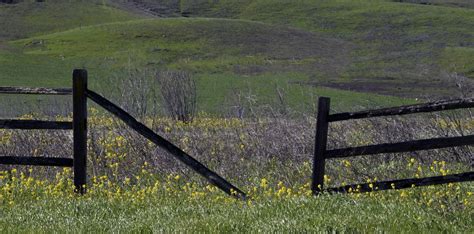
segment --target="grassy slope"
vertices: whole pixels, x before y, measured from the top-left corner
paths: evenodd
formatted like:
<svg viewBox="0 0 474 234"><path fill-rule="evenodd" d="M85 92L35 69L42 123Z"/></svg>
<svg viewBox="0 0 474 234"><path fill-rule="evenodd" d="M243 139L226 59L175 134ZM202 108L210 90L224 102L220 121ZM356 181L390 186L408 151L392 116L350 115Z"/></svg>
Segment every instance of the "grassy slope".
<svg viewBox="0 0 474 234"><path fill-rule="evenodd" d="M73 28L110 22L124 21L133 19L138 17L124 11L102 4L103 1L96 0L86 1L74 1L50 0L40 3L31 0L27 0L17 4L0 4L0 35L0 40L15 39L28 37L33 35L44 34L51 32L57 32Z"/></svg>
<svg viewBox="0 0 474 234"><path fill-rule="evenodd" d="M285 0L250 0L238 1L220 0L211 4L207 1L191 1L182 1L181 7L183 11L191 11L194 15L248 19L270 23L262 24L245 21L198 19L147 20L77 28L66 32L34 37L0 46L0 79L7 85L68 86L71 69L75 67L85 67L91 70L93 85L101 82L97 77L122 76L123 67L138 67L153 69L164 67L191 70L201 79L200 105L202 109L213 112L225 105L225 100L238 88L247 87L243 92L256 93L263 102L277 100L276 91L269 87L290 87L287 93L290 103L312 102L315 94L340 96L338 103L344 103L343 108L355 105L392 105L406 102L401 99L339 91L332 89L313 89L321 85L338 88L412 97L420 97L433 95L452 96L455 92L452 84L441 71L446 68L470 77L471 72L473 13L468 9L395 3L383 1L316 1L302 0L297 2ZM77 9L88 9L83 11L71 11L70 3L56 2L49 4L26 3L15 6L0 6L7 10L2 16L10 16L19 11L38 13L14 16L15 25L21 26L7 29L9 35L15 35L12 28L22 28L23 36L58 31L83 25L126 20L135 17L97 2L85 2L73 1ZM35 17L41 20L36 27L28 27ZM272 25L289 25L298 29ZM65 21L64 26L53 22ZM217 90L211 87L227 87ZM310 85L293 85L297 83Z"/></svg>
<svg viewBox="0 0 474 234"><path fill-rule="evenodd" d="M339 87L350 87L361 90L409 96L415 93L437 94L452 95L454 86L442 70L457 72L468 77L473 77L474 65L472 64L474 37L474 9L462 8L381 1L351 1L345 0L325 1L302 0L297 2L286 0L250 0L238 1L222 0L210 5L208 1L184 1L182 8L186 11L195 12L195 15L204 15L214 17L227 17L248 19L277 24L290 25L315 32L320 32L356 43L356 47L351 56L353 62L342 78L327 84ZM448 4L445 0L442 4Z"/></svg>
<svg viewBox="0 0 474 234"><path fill-rule="evenodd" d="M57 77L66 77L70 76L70 70L66 71L60 68L66 67L71 68L73 65L68 62L61 59L49 57L33 55L26 55L22 53L22 49L10 46L8 40L11 40L62 31L69 29L111 22L126 21L139 18L135 15L130 14L124 11L102 4L104 2L99 0L85 1L73 1L51 0L40 3L30 0L26 0L19 3L11 5L7 4L0 4L0 52L0 79L3 85L34 85L39 84L43 86L60 86L65 84Z"/></svg>
<svg viewBox="0 0 474 234"><path fill-rule="evenodd" d="M92 85L102 83L100 77L122 76L123 67L142 67L150 69L170 68L175 69L184 69L196 73L199 78L200 108L205 111L218 112L223 107L234 89L245 93L254 92L259 99L258 104L270 104L277 98L276 88L286 89L289 104L303 110L315 100L315 94L336 96L340 99L334 103L342 108L357 105L390 105L404 103L403 99L368 95L330 89L315 88L301 84L336 76L344 68L345 58L351 46L343 41L325 37L318 34L290 28L239 20L197 19L169 19L141 20L79 28L67 31L20 40L10 43L13 52L4 52L0 57L6 58L0 67L4 72L0 75L5 82L15 85L66 86L70 81L69 72L75 67L87 67L91 72ZM23 64L29 64L28 69L22 69ZM49 77L44 80L38 77Z"/></svg>

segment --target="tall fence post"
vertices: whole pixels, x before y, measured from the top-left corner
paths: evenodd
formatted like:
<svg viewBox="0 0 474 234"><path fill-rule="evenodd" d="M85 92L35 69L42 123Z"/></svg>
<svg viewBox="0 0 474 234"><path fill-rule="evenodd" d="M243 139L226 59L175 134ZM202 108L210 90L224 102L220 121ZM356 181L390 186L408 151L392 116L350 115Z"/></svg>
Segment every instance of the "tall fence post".
<svg viewBox="0 0 474 234"><path fill-rule="evenodd" d="M74 179L75 191L83 195L86 191L85 184L86 186L86 171L87 149L87 94L86 96L87 88L87 70L77 69L73 73L73 141L73 161Z"/></svg>
<svg viewBox="0 0 474 234"><path fill-rule="evenodd" d="M313 162L312 184L311 188L314 195L318 195L323 189L324 183L325 156L327 144L328 130L328 119L330 107L330 98L324 97L319 97L318 107L317 124L316 129L315 146Z"/></svg>

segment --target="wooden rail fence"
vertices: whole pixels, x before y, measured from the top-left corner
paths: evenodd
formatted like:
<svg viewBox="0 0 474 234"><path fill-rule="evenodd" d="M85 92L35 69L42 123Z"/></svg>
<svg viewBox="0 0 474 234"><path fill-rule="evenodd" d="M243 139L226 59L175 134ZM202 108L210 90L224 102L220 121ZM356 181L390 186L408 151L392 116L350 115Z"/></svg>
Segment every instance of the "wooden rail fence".
<svg viewBox="0 0 474 234"><path fill-rule="evenodd" d="M330 114L330 99L326 97L320 97L318 105L317 128L316 133L314 157L313 159L312 190L315 195L321 193L324 189L325 159L338 158L387 153L396 153L435 149L454 147L469 145L474 145L474 135L455 137L436 138L395 143L391 143L348 148L327 150L328 128L330 122L377 117L431 112L469 108L474 108L474 98L467 99L451 100L381 109L357 112L353 112ZM474 172L463 173L443 176L420 178L416 178L350 185L337 188L330 188L325 190L329 192L347 192L350 190L362 192L373 191L373 187L378 190L397 189L409 188L413 186L424 186L457 182L474 181Z"/></svg>
<svg viewBox="0 0 474 234"><path fill-rule="evenodd" d="M240 199L246 199L246 194L239 189L173 144L150 129L121 108L94 91L87 89L87 70L78 69L73 72L73 88L40 88L0 87L0 94L58 95L72 95L73 101L73 122L30 120L0 119L0 129L39 130L51 129L56 130L73 130L73 158L48 157L10 156L0 156L0 164L17 165L73 167L75 191L81 194L86 192L87 173L87 100L90 99L121 120L138 133L158 146L164 149L180 161L205 178L211 183L230 195ZM314 194L320 194L324 189L325 159L374 154L407 152L470 145L474 145L474 135L457 137L438 138L395 143L327 150L327 143L329 123L332 122L375 117L421 113L474 107L474 99L452 100L367 111L330 114L330 99L322 96L319 100L312 180L312 190ZM372 191L372 187L378 187L378 190L408 188L414 186L422 186L474 180L474 172L468 172L457 174L424 178L417 178L378 182L370 184L358 184L326 189L330 192L345 192L357 189L361 192Z"/></svg>
<svg viewBox="0 0 474 234"><path fill-rule="evenodd" d="M74 184L77 192L82 194L86 192L87 172L87 100L90 99L117 117L138 133L158 146L164 149L180 161L205 178L211 183L230 195L240 199L246 199L246 194L213 171L208 168L185 152L138 121L125 111L99 94L87 88L87 70L78 69L73 71L73 88L55 88L57 89L46 88L0 87L0 94L20 94L43 95L72 95L73 99L73 122L48 121L30 120L16 120L12 119L4 120L0 120L0 129L21 129L26 130L36 129L73 130L73 158L14 156L0 156L0 164L15 165L50 166L73 167L74 175Z"/></svg>

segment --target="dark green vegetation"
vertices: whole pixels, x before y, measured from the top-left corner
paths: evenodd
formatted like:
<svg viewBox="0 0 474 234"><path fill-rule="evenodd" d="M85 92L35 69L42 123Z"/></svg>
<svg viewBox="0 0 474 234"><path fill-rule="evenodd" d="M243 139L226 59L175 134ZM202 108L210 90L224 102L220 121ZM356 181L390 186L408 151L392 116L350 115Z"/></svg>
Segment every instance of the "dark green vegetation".
<svg viewBox="0 0 474 234"><path fill-rule="evenodd" d="M413 98L454 97L460 95L455 84L461 82L466 89L472 88L474 49L474 14L469 1L437 1L432 5L427 5L386 1L292 1L286 0L200 1L147 0L139 3L120 1L48 1L44 2L24 1L17 4L0 4L0 73L1 85L54 86L70 86L70 71L76 67L85 67L91 71L91 85L96 87L111 79L120 79L127 75L125 70L138 68L147 70L164 69L186 70L195 74L198 79L199 109L208 112L214 112L229 104L225 100L236 95L236 90L246 97L252 96L257 104L273 104L281 95L280 90L284 90L286 102L299 109L309 109L303 103L313 103L315 95L330 95L341 108L348 108L354 105L389 106L411 101L393 97ZM153 18L155 15L175 18ZM345 92L340 90L352 90L357 92Z"/></svg>

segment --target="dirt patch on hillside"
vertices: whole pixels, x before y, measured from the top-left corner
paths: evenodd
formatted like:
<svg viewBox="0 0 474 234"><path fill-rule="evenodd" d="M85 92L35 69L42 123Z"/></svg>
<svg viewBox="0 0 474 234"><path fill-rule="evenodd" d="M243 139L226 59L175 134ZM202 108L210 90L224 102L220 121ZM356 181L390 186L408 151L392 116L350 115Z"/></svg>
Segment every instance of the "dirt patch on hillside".
<svg viewBox="0 0 474 234"><path fill-rule="evenodd" d="M14 49L9 45L5 42L4 41L0 41L0 50L3 51L13 51Z"/></svg>
<svg viewBox="0 0 474 234"><path fill-rule="evenodd" d="M447 99L455 97L472 97L474 94L474 80L461 76L449 76L449 75L442 78L435 78L431 80L422 79L407 81L407 79L403 80L399 78L389 77L378 77L354 79L350 81L341 81L301 82L294 82L300 85L305 85L317 87L326 87L344 90L360 92L373 93L384 95L412 98L434 98Z"/></svg>

